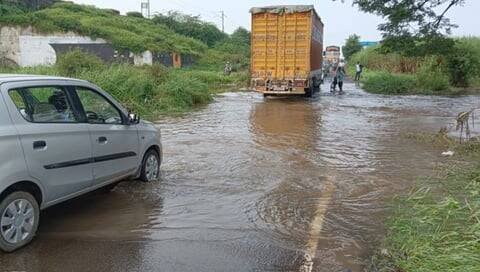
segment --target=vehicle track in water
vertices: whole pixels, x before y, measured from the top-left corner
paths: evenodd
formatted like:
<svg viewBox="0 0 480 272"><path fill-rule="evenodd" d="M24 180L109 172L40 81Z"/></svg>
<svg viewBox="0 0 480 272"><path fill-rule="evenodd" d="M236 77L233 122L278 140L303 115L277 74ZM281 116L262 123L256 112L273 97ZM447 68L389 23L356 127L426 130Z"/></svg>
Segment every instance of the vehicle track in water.
<svg viewBox="0 0 480 272"><path fill-rule="evenodd" d="M457 113L479 105L479 97L469 96L456 98L416 96L390 96L370 95L346 83L347 94L336 96L324 92L312 99L294 98L265 98L255 93L234 92L218 96L212 104L184 116L164 118L157 123L162 130L165 160L162 169L162 179L155 183L125 182L109 195L93 194L44 211L38 237L30 246L14 254L0 255L1 269L35 271L363 271L371 253L378 245L384 235L382 223L388 213L388 202L394 195L407 192L420 176L429 176L436 166L446 160L439 155L443 150L407 139L401 135L411 132L435 132L444 126L452 124Z"/></svg>

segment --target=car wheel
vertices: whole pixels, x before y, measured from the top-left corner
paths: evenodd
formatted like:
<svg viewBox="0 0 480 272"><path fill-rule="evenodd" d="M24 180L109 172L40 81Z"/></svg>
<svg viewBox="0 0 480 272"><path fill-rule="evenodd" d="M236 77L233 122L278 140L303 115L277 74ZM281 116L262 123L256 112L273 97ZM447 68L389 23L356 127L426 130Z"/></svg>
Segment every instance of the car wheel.
<svg viewBox="0 0 480 272"><path fill-rule="evenodd" d="M12 252L30 243L34 237L38 228L40 213L38 203L32 195L26 192L17 191L17 192L12 193L0 202L0 249L6 252Z"/></svg>
<svg viewBox="0 0 480 272"><path fill-rule="evenodd" d="M158 180L160 172L160 159L158 154L156 150L150 149L145 155L143 161L141 174L141 178L140 179L145 182L150 182Z"/></svg>

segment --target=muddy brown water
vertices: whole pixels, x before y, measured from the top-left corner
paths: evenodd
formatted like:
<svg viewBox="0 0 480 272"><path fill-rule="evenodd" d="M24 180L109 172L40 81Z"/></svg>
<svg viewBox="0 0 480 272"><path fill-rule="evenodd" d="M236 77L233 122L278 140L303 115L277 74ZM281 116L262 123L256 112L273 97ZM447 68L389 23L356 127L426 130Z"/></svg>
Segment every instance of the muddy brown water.
<svg viewBox="0 0 480 272"><path fill-rule="evenodd" d="M388 214L388 202L394 195L408 191L420 176L428 176L438 164L446 160L439 155L443 150L400 137L404 132L435 132L443 126L451 125L457 113L479 105L478 97L469 96L457 98L412 96L392 97L367 94L348 83L345 96L333 96L325 92L314 98L266 99L255 93L227 93L216 98L214 103L185 116L165 118L157 122L162 130L165 162L162 166L162 177L159 182L148 184L131 181L122 184L110 194L94 194L45 210L38 235L31 245L13 254L0 254L0 271L363 271L370 255L384 235L382 222Z"/></svg>

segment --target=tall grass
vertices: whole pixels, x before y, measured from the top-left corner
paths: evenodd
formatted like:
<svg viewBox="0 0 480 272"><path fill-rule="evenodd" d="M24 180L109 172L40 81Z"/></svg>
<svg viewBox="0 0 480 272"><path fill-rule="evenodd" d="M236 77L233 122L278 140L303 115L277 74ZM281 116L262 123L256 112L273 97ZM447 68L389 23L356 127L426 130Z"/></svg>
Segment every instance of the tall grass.
<svg viewBox="0 0 480 272"><path fill-rule="evenodd" d="M405 197L400 197L395 200L394 212L386 224L388 232L384 245L383 253L375 256L371 271L407 271L411 272L460 271L480 271L480 166L478 162L480 145L476 143L468 146L473 165L466 167L452 167L446 170L446 175L434 185L418 187Z"/></svg>
<svg viewBox="0 0 480 272"><path fill-rule="evenodd" d="M353 64L359 62L365 66L367 71L363 80L364 86L366 90L374 93L397 94L402 94L406 93L415 94L449 94L462 93L462 91L451 87L461 87L480 88L480 38L470 37L456 39L455 50L446 56L408 57L393 53L385 54L381 53L378 47L368 48L352 56L350 63ZM415 84L412 84L412 76L415 80ZM353 65L351 65L349 70L353 70ZM408 86L409 90L405 89Z"/></svg>
<svg viewBox="0 0 480 272"><path fill-rule="evenodd" d="M364 76L363 83L363 88L367 91L372 93L385 94L409 94L415 92L416 86L416 80L414 76L405 74L396 74L385 72L369 72L367 71Z"/></svg>
<svg viewBox="0 0 480 272"><path fill-rule="evenodd" d="M221 72L192 70L170 69L160 66L151 66L137 67L126 64L100 65L96 57L84 53L72 52L59 57L58 64L52 67L40 66L29 68L10 68L0 69L4 73L18 73L42 75L69 76L89 81L97 85L117 99L126 107L149 119L154 119L163 114L180 113L213 100L211 95L228 84L237 86L243 84L247 79L241 74L234 74L230 76L224 76ZM64 63L76 63L78 58L85 60L92 60L91 62L78 60L79 66L74 69Z"/></svg>
<svg viewBox="0 0 480 272"><path fill-rule="evenodd" d="M359 62L363 65L369 69L373 71L384 71L392 73L407 73L411 74L417 72L421 65L424 58L405 57L395 53L385 54L380 53L378 46L374 46L363 50L355 54L351 57L350 62L352 64Z"/></svg>
<svg viewBox="0 0 480 272"><path fill-rule="evenodd" d="M443 91L449 90L450 87L449 82L449 77L443 64L441 58L435 57L427 57L422 64L418 70L416 74L416 85L418 89L425 93L431 92L432 94L436 93L440 93Z"/></svg>

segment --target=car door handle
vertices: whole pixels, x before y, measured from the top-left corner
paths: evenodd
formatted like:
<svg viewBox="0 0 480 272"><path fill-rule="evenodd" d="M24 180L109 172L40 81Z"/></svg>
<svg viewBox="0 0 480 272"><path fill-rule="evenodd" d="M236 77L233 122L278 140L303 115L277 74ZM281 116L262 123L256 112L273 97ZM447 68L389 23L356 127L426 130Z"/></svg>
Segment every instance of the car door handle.
<svg viewBox="0 0 480 272"><path fill-rule="evenodd" d="M102 136L98 138L98 142L101 144L103 144L107 143L107 138L103 136Z"/></svg>
<svg viewBox="0 0 480 272"><path fill-rule="evenodd" d="M42 149L46 148L47 144L46 145L46 141L41 140L39 141L34 141L33 144L33 149L38 150L38 149Z"/></svg>

